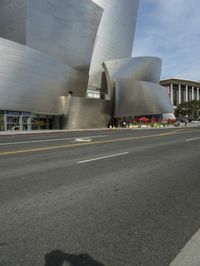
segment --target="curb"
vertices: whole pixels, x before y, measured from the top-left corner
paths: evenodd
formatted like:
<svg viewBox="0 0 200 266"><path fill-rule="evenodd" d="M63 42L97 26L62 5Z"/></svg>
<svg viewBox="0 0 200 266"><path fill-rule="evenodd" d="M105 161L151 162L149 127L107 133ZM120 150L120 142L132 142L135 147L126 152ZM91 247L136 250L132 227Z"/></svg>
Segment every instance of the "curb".
<svg viewBox="0 0 200 266"><path fill-rule="evenodd" d="M116 130L114 131L129 130L156 130L161 129L159 130L176 129L191 128L195 128L200 127L200 125L188 125L185 127L165 127L145 128L146 127L139 128L102 128L82 129L56 130L44 130L26 131L4 131L0 132L0 136L6 136L25 135L30 135L47 134L59 133L76 132L95 131L111 131Z"/></svg>

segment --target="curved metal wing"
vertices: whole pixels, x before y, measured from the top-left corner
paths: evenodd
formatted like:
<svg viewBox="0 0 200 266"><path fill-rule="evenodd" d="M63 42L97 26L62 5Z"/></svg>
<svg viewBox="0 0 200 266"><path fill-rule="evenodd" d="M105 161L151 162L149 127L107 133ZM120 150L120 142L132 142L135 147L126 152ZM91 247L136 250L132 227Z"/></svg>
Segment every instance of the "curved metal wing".
<svg viewBox="0 0 200 266"><path fill-rule="evenodd" d="M173 112L173 107L168 96L166 88L159 85L160 76L161 70L161 59L154 57L135 57L137 58L118 59L104 62L103 65L105 72L107 80L107 91L103 92L107 94L107 99L114 99L114 103L115 108L114 112L114 116L119 117L123 117L136 115L155 114L159 114L167 112Z"/></svg>
<svg viewBox="0 0 200 266"><path fill-rule="evenodd" d="M18 110L49 114L58 114L63 112L60 109L60 97L67 94L67 88L74 89L74 95L84 95L84 91L77 90L77 88L82 88L86 87L87 80L83 81L85 77L81 73L66 65L57 61L42 53L29 47L18 44L17 43L0 38L0 110Z"/></svg>

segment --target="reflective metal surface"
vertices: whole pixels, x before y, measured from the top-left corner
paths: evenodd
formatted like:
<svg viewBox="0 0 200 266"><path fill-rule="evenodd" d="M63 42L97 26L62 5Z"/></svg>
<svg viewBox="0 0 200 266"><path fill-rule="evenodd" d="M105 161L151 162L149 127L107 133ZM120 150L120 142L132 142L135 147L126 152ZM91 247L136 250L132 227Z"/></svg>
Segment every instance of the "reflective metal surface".
<svg viewBox="0 0 200 266"><path fill-rule="evenodd" d="M138 81L131 79L121 79L116 82L115 111L114 116L119 117L125 117L141 115L159 114L173 112L173 107L171 104L166 88L157 84L149 82Z"/></svg>
<svg viewBox="0 0 200 266"><path fill-rule="evenodd" d="M80 89L86 87L86 81L80 77L83 75L70 67L55 60L46 55L28 47L0 38L0 110L9 110L26 111L49 114L56 114L60 113L60 96L67 95L69 89L72 90L74 95L85 96L85 91Z"/></svg>
<svg viewBox="0 0 200 266"><path fill-rule="evenodd" d="M106 127L108 124L110 120L111 116L112 105L111 101L107 101L98 99L92 99L80 97L70 97L67 113L65 115L64 123L62 127L66 129L70 129L99 128Z"/></svg>
<svg viewBox="0 0 200 266"><path fill-rule="evenodd" d="M33 48L41 51L76 69L89 71L89 68L95 40L103 9L91 0L35 0L27 0L27 45Z"/></svg>
<svg viewBox="0 0 200 266"><path fill-rule="evenodd" d="M130 58L131 54L139 0L12 0L0 0L0 36L7 39L0 38L0 110L27 111L35 113L54 114L56 127L59 127L59 116L63 118L62 128L94 128L107 126L112 116L123 117L136 115L169 113L173 111L166 88L159 86L161 67L161 59L153 57L146 57ZM92 99L84 98L87 86L100 88L104 99ZM91 75L88 84L88 71ZM101 76L104 69L105 75Z"/></svg>
<svg viewBox="0 0 200 266"><path fill-rule="evenodd" d="M23 44L27 43L26 42L26 1L28 0L0 0L0 37L17 42Z"/></svg>
<svg viewBox="0 0 200 266"><path fill-rule="evenodd" d="M161 69L161 59L156 57L135 57L131 58L128 58L118 59L106 61L103 63L104 68L105 66L108 72L109 72L109 76L110 80L114 80L120 76L122 76L125 78L132 78L136 80L151 81L149 82L159 83L160 79Z"/></svg>
<svg viewBox="0 0 200 266"><path fill-rule="evenodd" d="M119 58L123 58L130 57L132 52L133 40L136 22L138 6L139 0L94 0L97 4L101 6L104 10L101 22L98 30L93 54L91 63L90 72L89 87L94 87L101 88L101 80L102 64L105 60L109 60Z"/></svg>
<svg viewBox="0 0 200 266"><path fill-rule="evenodd" d="M90 63L96 36L100 21L102 16L103 10L102 8L91 0L40 0L0 0L0 37L20 43L45 53L65 63L70 66L80 70L89 71Z"/></svg>
<svg viewBox="0 0 200 266"><path fill-rule="evenodd" d="M137 115L154 114L161 114L167 112L173 112L173 107L171 104L166 88L159 85L161 70L161 60L156 57L135 57L137 58L132 58L113 60L104 62L103 66L104 68L107 80L107 91L103 92L107 95L106 99L114 99L114 116L119 117L124 117Z"/></svg>
<svg viewBox="0 0 200 266"><path fill-rule="evenodd" d="M134 58L128 58L106 61L103 63L103 67L106 75L107 83L107 89L104 93L108 94L109 98L113 98L113 89L115 85L116 80L122 78L130 79L131 78L134 80L139 80L153 82L159 84L161 71L161 59L156 57L136 57Z"/></svg>

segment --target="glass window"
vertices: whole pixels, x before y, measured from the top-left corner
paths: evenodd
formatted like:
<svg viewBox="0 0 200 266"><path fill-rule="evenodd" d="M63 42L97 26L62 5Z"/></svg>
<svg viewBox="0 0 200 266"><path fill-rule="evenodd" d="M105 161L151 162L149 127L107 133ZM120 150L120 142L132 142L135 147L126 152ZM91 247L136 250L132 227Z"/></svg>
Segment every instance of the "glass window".
<svg viewBox="0 0 200 266"><path fill-rule="evenodd" d="M194 99L197 99L197 88L195 86L194 91Z"/></svg>
<svg viewBox="0 0 200 266"><path fill-rule="evenodd" d="M190 86L188 86L188 101L191 101L192 99L192 87Z"/></svg>
<svg viewBox="0 0 200 266"><path fill-rule="evenodd" d="M20 130L20 123L19 119L20 117L16 115L10 116L12 115L7 115L7 130Z"/></svg>
<svg viewBox="0 0 200 266"><path fill-rule="evenodd" d="M178 85L173 85L173 105L177 106L178 102Z"/></svg>
<svg viewBox="0 0 200 266"><path fill-rule="evenodd" d="M32 130L39 130L40 128L39 120L39 116L37 115L32 115L31 118L31 124Z"/></svg>
<svg viewBox="0 0 200 266"><path fill-rule="evenodd" d="M186 86L182 85L181 86L181 103L184 103L186 100Z"/></svg>
<svg viewBox="0 0 200 266"><path fill-rule="evenodd" d="M0 131L1 131L5 130L4 125L4 114L0 114Z"/></svg>
<svg viewBox="0 0 200 266"><path fill-rule="evenodd" d="M100 92L98 91L88 90L87 93L87 98L98 98L99 100L100 96Z"/></svg>

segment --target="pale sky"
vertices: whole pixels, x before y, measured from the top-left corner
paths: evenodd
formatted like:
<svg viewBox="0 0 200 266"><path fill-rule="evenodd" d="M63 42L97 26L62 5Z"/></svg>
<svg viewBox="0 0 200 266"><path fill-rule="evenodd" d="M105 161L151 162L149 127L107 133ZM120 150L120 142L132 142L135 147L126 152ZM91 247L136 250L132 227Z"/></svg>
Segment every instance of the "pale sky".
<svg viewBox="0 0 200 266"><path fill-rule="evenodd" d="M138 19L136 27L135 39L133 49L133 56L156 56L162 58L162 74L161 78L176 77L195 80L200 80L200 0L140 0Z"/></svg>

